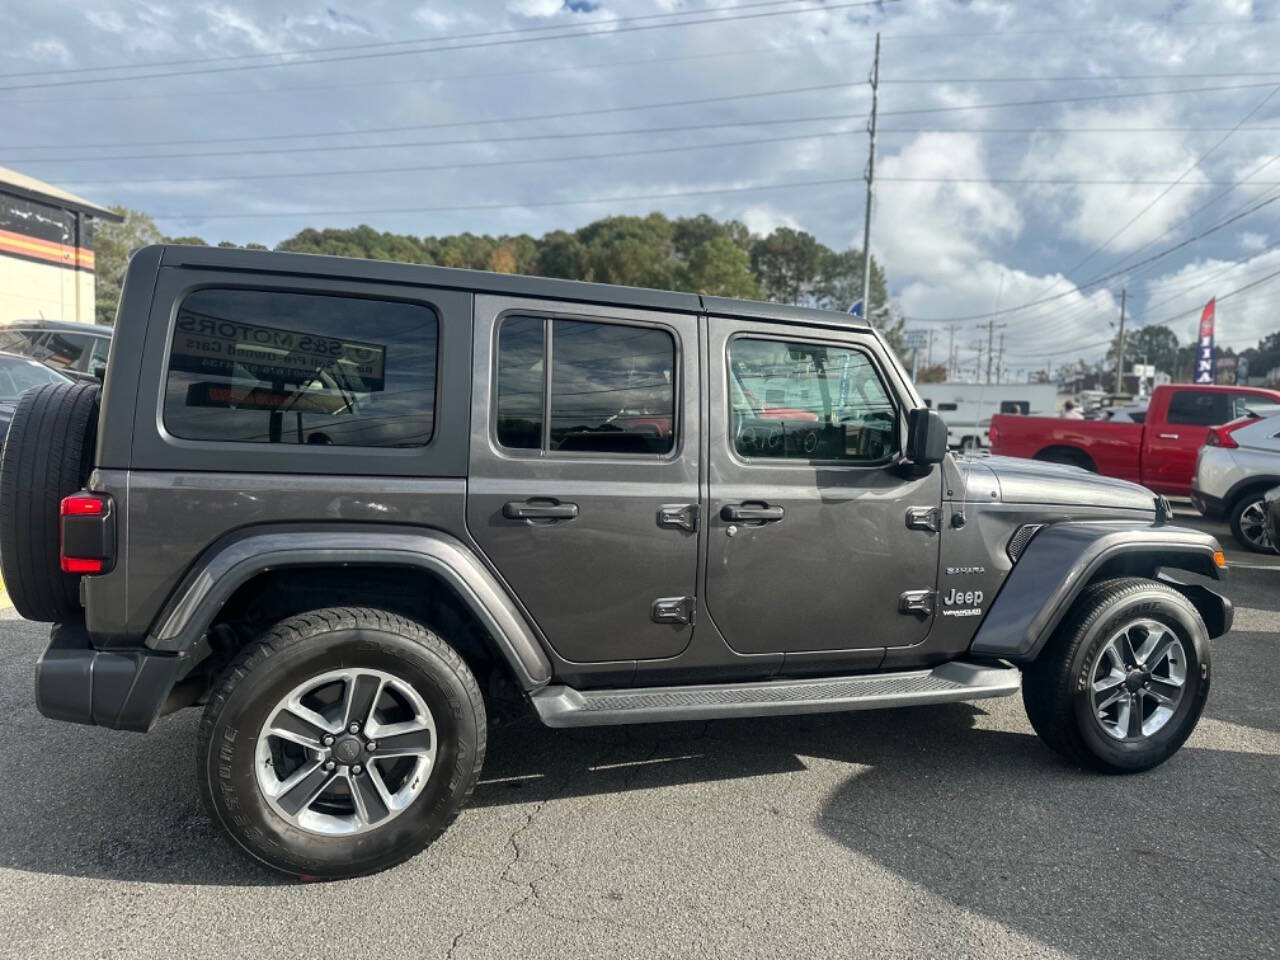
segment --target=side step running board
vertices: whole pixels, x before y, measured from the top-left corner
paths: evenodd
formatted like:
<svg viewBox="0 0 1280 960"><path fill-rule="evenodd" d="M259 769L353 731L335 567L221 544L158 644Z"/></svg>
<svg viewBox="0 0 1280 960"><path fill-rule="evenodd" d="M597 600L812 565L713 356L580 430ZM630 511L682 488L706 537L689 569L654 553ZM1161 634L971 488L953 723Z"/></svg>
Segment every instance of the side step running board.
<svg viewBox="0 0 1280 960"><path fill-rule="evenodd" d="M955 661L928 670L823 678L789 679L762 682L580 691L563 685L550 685L532 695L532 701L543 723L551 727L568 727L860 710L1007 696L1019 691L1021 675L1019 669Z"/></svg>

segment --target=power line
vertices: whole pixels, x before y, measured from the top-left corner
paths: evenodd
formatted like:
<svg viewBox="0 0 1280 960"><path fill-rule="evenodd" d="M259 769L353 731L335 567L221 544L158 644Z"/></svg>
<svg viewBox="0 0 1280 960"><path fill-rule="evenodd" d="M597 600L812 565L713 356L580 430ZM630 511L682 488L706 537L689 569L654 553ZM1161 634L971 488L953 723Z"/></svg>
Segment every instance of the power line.
<svg viewBox="0 0 1280 960"><path fill-rule="evenodd" d="M24 158L26 162L59 163L144 159L179 159L288 153L323 152L416 147L452 144L426 141L382 144L337 144L296 147L242 149L227 151L210 151L80 157L42 156ZM880 117L963 112L976 110L1090 101L1215 92L1276 86L1270 83L1250 84L1058 98L880 111ZM861 113L755 120L738 120L626 131L594 131L453 142L502 142L506 139L525 140L622 135L626 133L646 134L731 127L867 119L869 114ZM440 124L415 125L404 129L427 129L483 124L519 122L523 120L548 119L553 115L531 115L497 120L453 121ZM621 112L626 110L656 108L659 104L566 113L553 116L564 118L602 112ZM295 135L313 138L354 135L376 131L355 130L351 131L328 131ZM114 146L124 147L132 144L121 143ZM213 140L185 142L220 142ZM177 144L183 141L166 141Z"/></svg>
<svg viewBox="0 0 1280 960"><path fill-rule="evenodd" d="M964 316L930 318L910 316L903 318L910 322L925 323L943 323L982 320L1021 311L1033 306L1053 302L1080 292L1092 286L1096 286L1106 281L1128 273L1137 267L1160 259L1232 224L1255 212L1280 200L1280 194L1254 204L1244 210L1136 264L1076 286L1070 290L1013 307Z"/></svg>
<svg viewBox="0 0 1280 960"><path fill-rule="evenodd" d="M293 139L310 139L334 136L398 133L421 130L443 129L594 116L645 110L710 104L849 88L856 85L846 82L718 96L570 111L494 118L476 119L346 130L174 140L101 143L76 143L75 148L92 149L130 147L190 145L255 141L270 142ZM7 150L56 149L59 143L0 147Z"/></svg>
<svg viewBox="0 0 1280 960"><path fill-rule="evenodd" d="M858 0L858 2L847 2L736 15L720 16L666 23L638 24L602 30L576 31L532 37L523 36L442 46L416 48L409 50L390 50L269 63L254 63L136 74L123 76L47 81L31 84L0 86L0 91L23 90L111 83L270 69L447 52L588 37L606 36L662 29L768 18L814 12L825 12L902 2L902 0Z"/></svg>
<svg viewBox="0 0 1280 960"><path fill-rule="evenodd" d="M760 0L760 2L702 7L656 14L579 21L572 24L554 24L440 36L280 50L275 51L136 63L2 73L0 79L34 76L63 76L106 71L151 69L161 67L204 64L295 56L305 57L324 53L379 49L392 47L527 34L562 29L566 26L580 27L607 26L659 19L670 19L726 10L741 10L801 2L812 0Z"/></svg>
<svg viewBox="0 0 1280 960"><path fill-rule="evenodd" d="M255 219L294 216L336 216L411 213L415 214L486 210L504 210L644 201L778 190L802 189L861 183L862 177L846 177L788 183L753 184L728 187L652 193L638 195L579 198L566 200L532 201L525 203L494 203L450 205L414 208L399 206L391 208L343 210L292 210L260 211L241 213L175 213L154 215L155 220Z"/></svg>

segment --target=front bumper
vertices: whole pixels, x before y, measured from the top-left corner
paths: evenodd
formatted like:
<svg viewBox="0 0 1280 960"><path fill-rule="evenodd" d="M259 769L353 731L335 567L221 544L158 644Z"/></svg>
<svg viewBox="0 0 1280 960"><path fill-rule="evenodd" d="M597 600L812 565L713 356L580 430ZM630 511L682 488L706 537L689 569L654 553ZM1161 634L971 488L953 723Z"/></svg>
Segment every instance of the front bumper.
<svg viewBox="0 0 1280 960"><path fill-rule="evenodd" d="M37 662L35 688L37 707L43 716L63 721L145 732L153 725L185 664L185 657L142 649L99 651L92 646L82 623L54 624L49 646Z"/></svg>

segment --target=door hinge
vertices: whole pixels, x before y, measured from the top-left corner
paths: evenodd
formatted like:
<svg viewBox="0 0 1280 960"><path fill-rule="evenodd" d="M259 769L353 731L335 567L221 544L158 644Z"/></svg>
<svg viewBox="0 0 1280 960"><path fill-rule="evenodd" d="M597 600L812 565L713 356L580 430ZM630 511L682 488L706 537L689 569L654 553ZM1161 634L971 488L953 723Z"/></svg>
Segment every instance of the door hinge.
<svg viewBox="0 0 1280 960"><path fill-rule="evenodd" d="M651 619L658 623L670 623L693 624L695 617L695 599L689 596L658 598L653 602L651 610Z"/></svg>
<svg viewBox="0 0 1280 960"><path fill-rule="evenodd" d="M660 507L658 515L658 525L661 527L681 529L690 532L696 532L699 514L699 507L695 504L665 504Z"/></svg>
<svg viewBox="0 0 1280 960"><path fill-rule="evenodd" d="M938 507L924 507L916 506L907 508L906 515L906 524L909 529L925 530L937 533L940 529L940 511Z"/></svg>
<svg viewBox="0 0 1280 960"><path fill-rule="evenodd" d="M936 596L936 591L927 589L905 591L900 595L899 604L899 609L901 613L927 617L932 615L934 600Z"/></svg>

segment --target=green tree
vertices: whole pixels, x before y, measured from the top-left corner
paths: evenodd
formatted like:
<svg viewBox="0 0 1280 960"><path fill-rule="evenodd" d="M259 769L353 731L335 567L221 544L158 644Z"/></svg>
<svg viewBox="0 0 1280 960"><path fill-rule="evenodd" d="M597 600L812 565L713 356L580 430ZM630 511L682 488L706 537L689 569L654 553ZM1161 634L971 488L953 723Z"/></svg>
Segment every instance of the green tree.
<svg viewBox="0 0 1280 960"><path fill-rule="evenodd" d="M1145 362L1154 365L1158 371L1173 374L1178 361L1179 345L1177 335L1167 327L1153 324L1136 329L1126 336L1124 366L1127 371L1135 364ZM1113 339L1108 351L1108 368L1114 370L1118 348L1118 334Z"/></svg>
<svg viewBox="0 0 1280 960"><path fill-rule="evenodd" d="M673 287L677 263L674 256L672 223L663 214L655 213L645 217L621 216L607 217L589 224L576 233L586 249L586 260L589 279L599 282L664 289Z"/></svg>
<svg viewBox="0 0 1280 960"><path fill-rule="evenodd" d="M748 253L726 235L722 234L705 240L692 249L686 267L677 274L678 285L689 291L719 296L758 298L760 293L758 282L752 272Z"/></svg>
<svg viewBox="0 0 1280 960"><path fill-rule="evenodd" d="M588 268L586 247L576 235L562 230L556 230L544 235L539 242L534 272L538 275L550 277L585 280L590 279Z"/></svg>
<svg viewBox="0 0 1280 960"><path fill-rule="evenodd" d="M163 235L150 217L144 213L116 205L111 210L125 218L119 224L100 221L95 225L94 242L95 266L95 311L97 323L113 325L117 311L125 273L131 253L135 250L164 240Z"/></svg>
<svg viewBox="0 0 1280 960"><path fill-rule="evenodd" d="M787 227L779 227L767 236L755 240L750 249L751 264L767 299L790 304L805 303L819 280L824 261L824 251L828 251L810 234Z"/></svg>
<svg viewBox="0 0 1280 960"><path fill-rule="evenodd" d="M946 381L948 376L948 370L946 364L936 364L923 366L918 369L915 381L918 383L941 383Z"/></svg>

